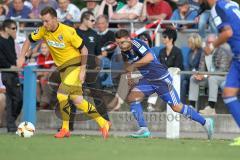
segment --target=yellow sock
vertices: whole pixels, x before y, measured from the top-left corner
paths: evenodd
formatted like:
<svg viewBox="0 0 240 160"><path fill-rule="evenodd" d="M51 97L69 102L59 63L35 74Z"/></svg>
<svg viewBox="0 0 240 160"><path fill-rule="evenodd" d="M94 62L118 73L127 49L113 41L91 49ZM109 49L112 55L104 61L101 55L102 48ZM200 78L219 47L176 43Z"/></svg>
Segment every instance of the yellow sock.
<svg viewBox="0 0 240 160"><path fill-rule="evenodd" d="M64 121L63 119L62 125L62 129L70 130L69 129L69 121Z"/></svg>
<svg viewBox="0 0 240 160"><path fill-rule="evenodd" d="M105 125L107 121L98 113L95 107L96 106L94 106L90 103L84 99L83 99L81 104L75 104L77 108L81 110L85 113L87 114L95 120L101 128L105 126L103 125Z"/></svg>
<svg viewBox="0 0 240 160"><path fill-rule="evenodd" d="M70 112L70 106L68 102L68 96L64 94L58 93L57 92L57 96L59 103L61 115L62 120L63 120L62 125L62 129L65 128L63 129L69 130L69 126Z"/></svg>

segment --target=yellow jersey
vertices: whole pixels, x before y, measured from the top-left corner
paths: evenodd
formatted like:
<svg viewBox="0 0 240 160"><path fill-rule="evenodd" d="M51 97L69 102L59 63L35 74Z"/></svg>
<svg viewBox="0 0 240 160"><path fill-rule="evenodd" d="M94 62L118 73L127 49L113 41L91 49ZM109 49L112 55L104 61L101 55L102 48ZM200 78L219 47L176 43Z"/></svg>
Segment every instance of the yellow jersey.
<svg viewBox="0 0 240 160"><path fill-rule="evenodd" d="M66 25L59 23L59 25L56 31L52 32L51 31L47 31L45 27L43 26L40 27L33 32L31 33L30 38L31 40L36 41L43 39L48 45L51 54L55 63L58 67L71 60L76 58L80 60L80 53L79 48L83 47L83 42L82 38L78 36L75 29Z"/></svg>

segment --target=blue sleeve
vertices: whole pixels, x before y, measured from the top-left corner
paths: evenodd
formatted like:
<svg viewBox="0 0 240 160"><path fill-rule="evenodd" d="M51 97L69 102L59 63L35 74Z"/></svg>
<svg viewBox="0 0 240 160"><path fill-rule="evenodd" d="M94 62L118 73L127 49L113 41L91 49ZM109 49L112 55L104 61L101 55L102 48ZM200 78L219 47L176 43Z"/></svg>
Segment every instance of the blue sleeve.
<svg viewBox="0 0 240 160"><path fill-rule="evenodd" d="M215 7L211 12L211 13L213 17L214 24L215 24L218 30L220 30L226 26L231 26L230 21L229 23L229 18L227 18L226 11L224 8L223 9L219 3L217 3Z"/></svg>
<svg viewBox="0 0 240 160"><path fill-rule="evenodd" d="M137 53L140 57L144 57L148 52L152 52L151 51L147 44L141 40L140 39L136 39L136 38L132 40L132 45L133 45L132 47L133 51Z"/></svg>
<svg viewBox="0 0 240 160"><path fill-rule="evenodd" d="M6 17L9 18L13 15L13 12L11 8L10 8L8 13Z"/></svg>
<svg viewBox="0 0 240 160"><path fill-rule="evenodd" d="M179 20L178 11L178 9L175 9L170 19L171 20Z"/></svg>
<svg viewBox="0 0 240 160"><path fill-rule="evenodd" d="M187 18L187 20L194 20L197 16L198 14L196 10L191 10Z"/></svg>
<svg viewBox="0 0 240 160"><path fill-rule="evenodd" d="M31 9L29 7L25 6L24 5L24 9L22 14L22 18L29 18L29 14L31 13Z"/></svg>

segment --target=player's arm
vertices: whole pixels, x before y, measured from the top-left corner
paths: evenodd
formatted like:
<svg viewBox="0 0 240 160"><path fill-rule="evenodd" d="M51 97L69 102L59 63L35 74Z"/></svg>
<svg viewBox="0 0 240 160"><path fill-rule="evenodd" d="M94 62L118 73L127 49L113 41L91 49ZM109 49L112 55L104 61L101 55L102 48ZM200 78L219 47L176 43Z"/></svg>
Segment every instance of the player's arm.
<svg viewBox="0 0 240 160"><path fill-rule="evenodd" d="M133 46L132 47L136 54L138 54L138 55L143 58L141 58L137 61L133 63L128 67L130 70L134 70L136 68L142 67L149 64L154 58L149 47L142 41L137 39L135 39L133 40L132 41Z"/></svg>
<svg viewBox="0 0 240 160"><path fill-rule="evenodd" d="M153 56L149 51L143 58L138 61L134 63L133 62L134 67L138 68L141 67L142 67L148 64L155 58Z"/></svg>
<svg viewBox="0 0 240 160"><path fill-rule="evenodd" d="M86 68L87 61L88 51L85 45L80 49L81 55L81 66L83 69L87 69Z"/></svg>
<svg viewBox="0 0 240 160"><path fill-rule="evenodd" d="M84 46L80 48L81 56L81 67L80 65L81 69L80 77L79 77L81 82L83 83L85 79L86 71L86 67L87 61L88 51L85 45L82 45Z"/></svg>
<svg viewBox="0 0 240 160"><path fill-rule="evenodd" d="M41 39L42 39L43 36L45 32L45 28L41 27L37 28L34 32L32 32L29 36L25 41L21 50L19 57L17 61L17 67L20 68L22 67L25 62L25 57L28 56L28 57L31 55L27 55L29 49L31 44L31 42L35 42Z"/></svg>
<svg viewBox="0 0 240 160"><path fill-rule="evenodd" d="M17 60L17 67L20 68L22 67L25 62L25 57L28 55L26 55L30 47L31 43L29 39L26 39L21 50L19 57Z"/></svg>
<svg viewBox="0 0 240 160"><path fill-rule="evenodd" d="M135 70L136 69L144 66L149 64L154 58L152 54L149 52L147 52L145 56L139 60L140 61L135 62L128 66L126 70L130 72Z"/></svg>
<svg viewBox="0 0 240 160"><path fill-rule="evenodd" d="M227 42L227 41L233 34L232 28L229 26L225 26L221 31L216 40L213 44L213 48L216 48L223 44Z"/></svg>

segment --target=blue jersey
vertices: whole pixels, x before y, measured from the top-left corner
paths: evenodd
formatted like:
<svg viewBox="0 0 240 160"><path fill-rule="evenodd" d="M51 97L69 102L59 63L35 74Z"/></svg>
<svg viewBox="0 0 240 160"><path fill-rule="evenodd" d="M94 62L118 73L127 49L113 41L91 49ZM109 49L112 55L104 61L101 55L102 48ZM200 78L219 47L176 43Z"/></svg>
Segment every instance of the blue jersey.
<svg viewBox="0 0 240 160"><path fill-rule="evenodd" d="M212 8L211 13L212 16L215 24L219 31L225 27L225 26L229 26L231 27L233 31L233 35L228 41L229 45L230 45L235 56L239 56L240 54L240 14L239 7L237 3L226 0L218 0L217 2L216 0L216 5Z"/></svg>
<svg viewBox="0 0 240 160"><path fill-rule="evenodd" d="M167 76L169 73L166 67L160 63L155 55L152 50L148 47L146 43L139 39L135 39L137 38L133 39L132 40L132 49L128 51L123 53L123 55L128 61L128 63L132 63L136 62L140 60L148 53L152 54L154 58L150 63L143 66L137 69L141 72L141 73L143 77L149 80L156 80L161 79Z"/></svg>

